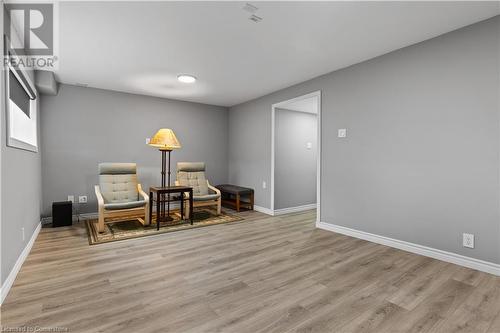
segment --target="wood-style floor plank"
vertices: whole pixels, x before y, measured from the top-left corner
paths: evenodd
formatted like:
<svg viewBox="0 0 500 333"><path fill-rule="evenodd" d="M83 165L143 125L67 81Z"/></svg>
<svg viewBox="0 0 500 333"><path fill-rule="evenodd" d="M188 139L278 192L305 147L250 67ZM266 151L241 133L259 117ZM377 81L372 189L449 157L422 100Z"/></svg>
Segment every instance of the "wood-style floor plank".
<svg viewBox="0 0 500 333"><path fill-rule="evenodd" d="M315 210L274 217L255 212L240 213L246 221L189 230L132 240L89 246L83 224L54 229L43 228L0 311L2 327L62 327L74 332L382 332L475 332L500 333L500 278L484 273L361 240L315 228Z"/></svg>

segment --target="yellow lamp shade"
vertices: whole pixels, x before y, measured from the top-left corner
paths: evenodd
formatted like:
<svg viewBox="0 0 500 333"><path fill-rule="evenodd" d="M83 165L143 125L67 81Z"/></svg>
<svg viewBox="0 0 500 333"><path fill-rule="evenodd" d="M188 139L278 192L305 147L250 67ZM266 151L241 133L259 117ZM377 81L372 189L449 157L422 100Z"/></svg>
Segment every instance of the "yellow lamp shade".
<svg viewBox="0 0 500 333"><path fill-rule="evenodd" d="M151 139L149 143L150 146L157 148L161 150L170 150L177 149L181 148L181 146L173 131L170 129L160 129Z"/></svg>

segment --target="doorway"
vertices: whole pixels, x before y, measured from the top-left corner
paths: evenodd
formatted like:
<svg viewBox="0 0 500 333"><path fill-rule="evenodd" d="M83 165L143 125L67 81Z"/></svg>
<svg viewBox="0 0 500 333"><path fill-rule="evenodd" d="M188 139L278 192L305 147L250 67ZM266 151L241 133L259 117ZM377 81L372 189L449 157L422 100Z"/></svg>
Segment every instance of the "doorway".
<svg viewBox="0 0 500 333"><path fill-rule="evenodd" d="M320 198L321 122L321 91L316 91L311 93L277 103L272 105L271 190L271 209L274 215L310 210L316 208L316 221L320 221Z"/></svg>

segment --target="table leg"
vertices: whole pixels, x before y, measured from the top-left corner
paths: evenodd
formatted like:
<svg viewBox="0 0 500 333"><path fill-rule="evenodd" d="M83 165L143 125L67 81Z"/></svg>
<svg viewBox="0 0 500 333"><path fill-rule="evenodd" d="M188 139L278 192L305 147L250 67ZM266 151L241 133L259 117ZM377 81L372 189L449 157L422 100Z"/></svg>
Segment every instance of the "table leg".
<svg viewBox="0 0 500 333"><path fill-rule="evenodd" d="M157 194L157 200L160 202L159 206L159 210L157 215L158 216L157 219L158 221L160 217L161 219L163 207L163 203L162 198L163 200L163 194Z"/></svg>
<svg viewBox="0 0 500 333"><path fill-rule="evenodd" d="M192 226L193 224L193 195L193 191L194 190L190 189L189 194L190 194L189 196L190 212L190 222Z"/></svg>
<svg viewBox="0 0 500 333"><path fill-rule="evenodd" d="M160 202L160 211L159 216L161 218L157 220L159 220L164 216L165 206L164 198L164 194L160 194L158 197Z"/></svg>
<svg viewBox="0 0 500 333"><path fill-rule="evenodd" d="M167 198L167 216L170 217L170 193L168 193Z"/></svg>
<svg viewBox="0 0 500 333"><path fill-rule="evenodd" d="M152 208L154 200L153 199L153 192L150 192L149 195L150 202L149 203L149 219L148 224L151 225L152 221Z"/></svg>
<svg viewBox="0 0 500 333"><path fill-rule="evenodd" d="M160 208L161 194L160 196L157 192L156 199L157 199L156 204L157 202L156 209L156 214L157 232L159 229L161 217L161 206Z"/></svg>
<svg viewBox="0 0 500 333"><path fill-rule="evenodd" d="M180 193L181 197L180 199L180 203L181 207L180 205L181 221L185 220L184 219L184 192L182 192Z"/></svg>

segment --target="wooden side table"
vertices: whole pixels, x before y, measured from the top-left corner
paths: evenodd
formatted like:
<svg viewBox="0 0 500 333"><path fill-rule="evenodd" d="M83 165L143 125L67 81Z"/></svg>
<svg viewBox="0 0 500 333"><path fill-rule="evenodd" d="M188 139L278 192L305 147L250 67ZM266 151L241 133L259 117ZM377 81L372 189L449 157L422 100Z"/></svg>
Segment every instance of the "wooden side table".
<svg viewBox="0 0 500 333"><path fill-rule="evenodd" d="M254 190L250 188L227 184L223 184L215 186L221 191L222 203L223 204L232 208L235 208L238 213L243 205L248 209L253 210L254 202ZM248 197L248 201L242 200L242 197Z"/></svg>
<svg viewBox="0 0 500 333"><path fill-rule="evenodd" d="M149 208L150 222L151 224L152 216L152 211L153 203L156 202L156 214L157 230L159 230L160 222L165 221L169 221L170 209L170 202L180 201L181 219L184 219L184 195L185 193L189 194L189 204L190 208L189 213L189 219L192 226L193 222L193 191L192 187L182 186L168 186L166 187L150 187L150 204ZM167 205L167 213L165 216L165 203L169 204ZM179 197L172 197L171 194L179 194Z"/></svg>

